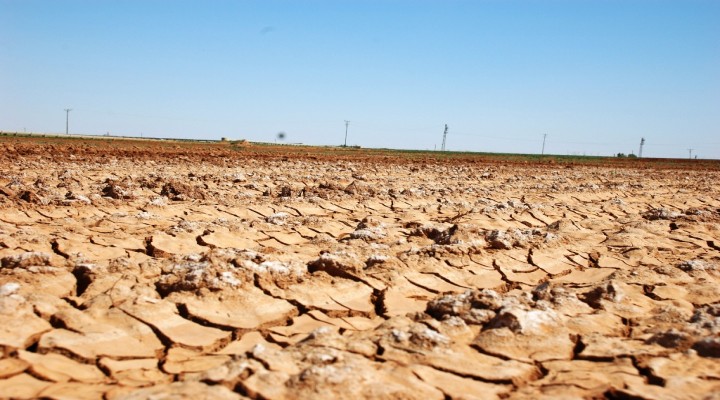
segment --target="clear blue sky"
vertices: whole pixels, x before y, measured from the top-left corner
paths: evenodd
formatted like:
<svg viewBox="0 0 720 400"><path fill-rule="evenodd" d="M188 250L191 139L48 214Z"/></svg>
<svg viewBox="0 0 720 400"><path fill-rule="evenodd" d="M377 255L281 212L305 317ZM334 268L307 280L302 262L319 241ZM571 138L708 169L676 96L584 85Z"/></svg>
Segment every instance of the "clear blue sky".
<svg viewBox="0 0 720 400"><path fill-rule="evenodd" d="M286 142L328 145L343 144L346 119L350 121L348 144L375 147L440 149L444 124L449 124L448 150L540 153L543 134L547 134L546 153L602 155L637 152L641 136L647 140L643 155L654 157L688 157L688 148L703 158L720 158L720 1L605 0L545 1L336 0L332 1L140 1L0 0L0 131L64 132L66 108L70 108L70 129L73 133L218 139L222 137L274 142L279 131L286 132Z"/></svg>

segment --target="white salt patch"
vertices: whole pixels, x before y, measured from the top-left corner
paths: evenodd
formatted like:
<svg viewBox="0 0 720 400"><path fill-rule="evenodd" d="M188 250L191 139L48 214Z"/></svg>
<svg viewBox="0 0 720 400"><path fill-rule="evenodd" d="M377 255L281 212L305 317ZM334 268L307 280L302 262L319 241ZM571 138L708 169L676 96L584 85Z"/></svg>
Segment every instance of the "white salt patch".
<svg viewBox="0 0 720 400"><path fill-rule="evenodd" d="M63 269L58 267L46 266L31 266L26 268L27 271L34 273L56 273L62 271L63 271ZM79 256L82 253L78 253Z"/></svg>
<svg viewBox="0 0 720 400"><path fill-rule="evenodd" d="M160 300L158 299L146 296L142 296L137 299L141 302L143 302L152 304L156 304L160 302Z"/></svg>
<svg viewBox="0 0 720 400"><path fill-rule="evenodd" d="M149 219L154 218L154 216L153 214L146 211L144 211L137 214L136 213L136 218L144 220L148 220Z"/></svg>
<svg viewBox="0 0 720 400"><path fill-rule="evenodd" d="M523 332L530 332L535 331L540 329L544 326L556 324L557 318L554 313L547 311L535 310L531 310L524 313L524 316L520 316L520 321L522 328Z"/></svg>
<svg viewBox="0 0 720 400"><path fill-rule="evenodd" d="M254 356L258 356L267 350L263 344L257 344L252 348L251 352L253 355Z"/></svg>
<svg viewBox="0 0 720 400"><path fill-rule="evenodd" d="M372 254L368 259L369 262L378 263L384 262L388 260L389 258L388 256L384 255L376 254Z"/></svg>
<svg viewBox="0 0 720 400"><path fill-rule="evenodd" d="M426 327L423 331L420 332L420 336L431 341L436 344L446 344L450 342L450 339L446 336L436 331Z"/></svg>
<svg viewBox="0 0 720 400"><path fill-rule="evenodd" d="M323 326L313 330L310 334L311 338L316 338L330 333L333 331L327 326Z"/></svg>
<svg viewBox="0 0 720 400"><path fill-rule="evenodd" d="M6 296L14 294L20 287L20 284L15 282L10 282L0 286L0 296Z"/></svg>
<svg viewBox="0 0 720 400"><path fill-rule="evenodd" d="M86 204L91 204L91 200L87 197L83 195L74 195L72 200L76 200Z"/></svg>
<svg viewBox="0 0 720 400"><path fill-rule="evenodd" d="M290 215L284 212L278 212L267 217L266 220L269 223L277 225L283 225L286 221L286 220L289 216Z"/></svg>
<svg viewBox="0 0 720 400"><path fill-rule="evenodd" d="M330 354L317 354L316 357L317 360L321 362L326 363L330 362L335 361L336 357Z"/></svg>
<svg viewBox="0 0 720 400"><path fill-rule="evenodd" d="M165 197L161 196L162 197L157 197L151 200L148 204L153 206L162 207L167 205L167 202Z"/></svg>
<svg viewBox="0 0 720 400"><path fill-rule="evenodd" d="M188 255L185 258L189 261L195 262L199 262L202 257L200 254L193 253Z"/></svg>
<svg viewBox="0 0 720 400"><path fill-rule="evenodd" d="M391 332L391 333L394 339L398 342L407 341L410 335L406 332L395 329L394 328Z"/></svg>
<svg viewBox="0 0 720 400"><path fill-rule="evenodd" d="M290 268L286 265L278 261L265 261L259 265L260 270L264 270L264 271L282 274L289 274Z"/></svg>
<svg viewBox="0 0 720 400"><path fill-rule="evenodd" d="M696 271L715 270L716 266L703 260L691 260L681 263L678 267L684 271Z"/></svg>
<svg viewBox="0 0 720 400"><path fill-rule="evenodd" d="M227 271L221 273L220 280L234 287L241 285L241 281L234 276L231 272Z"/></svg>
<svg viewBox="0 0 720 400"><path fill-rule="evenodd" d="M10 259L16 263L20 263L27 260L31 258L39 258L44 263L48 263L50 259L50 254L43 252L26 252L21 254L11 256Z"/></svg>

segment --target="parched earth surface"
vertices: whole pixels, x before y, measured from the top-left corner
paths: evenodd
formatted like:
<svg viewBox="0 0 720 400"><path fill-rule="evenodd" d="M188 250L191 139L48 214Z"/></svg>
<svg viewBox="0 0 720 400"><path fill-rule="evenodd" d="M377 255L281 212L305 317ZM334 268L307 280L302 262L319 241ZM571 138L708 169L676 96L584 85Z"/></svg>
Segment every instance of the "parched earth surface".
<svg viewBox="0 0 720 400"><path fill-rule="evenodd" d="M66 140L48 141L4 138L0 148L0 398L64 398L361 399L720 399L720 174L717 163L702 167L657 165L533 163L484 158L407 157L302 148L262 151L249 146Z"/></svg>

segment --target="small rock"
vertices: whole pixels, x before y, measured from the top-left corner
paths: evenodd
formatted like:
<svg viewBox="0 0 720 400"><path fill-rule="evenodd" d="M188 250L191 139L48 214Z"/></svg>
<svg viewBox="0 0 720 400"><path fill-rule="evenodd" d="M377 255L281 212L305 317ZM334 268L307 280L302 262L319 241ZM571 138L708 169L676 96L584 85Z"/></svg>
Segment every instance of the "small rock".
<svg viewBox="0 0 720 400"><path fill-rule="evenodd" d="M720 337L707 337L698 341L694 344L692 348L697 351L698 355L706 357L720 358Z"/></svg>
<svg viewBox="0 0 720 400"><path fill-rule="evenodd" d="M108 197L115 199L130 199L134 198L133 192L117 183L111 180L102 190L103 196Z"/></svg>
<svg viewBox="0 0 720 400"><path fill-rule="evenodd" d="M4 268L26 268L32 266L51 266L51 255L43 252L27 252L21 254L3 257L0 261L0 265Z"/></svg>
<svg viewBox="0 0 720 400"><path fill-rule="evenodd" d="M15 197L16 195L15 191L7 187L1 186L0 187L0 195L2 195L10 198L11 197Z"/></svg>
<svg viewBox="0 0 720 400"><path fill-rule="evenodd" d="M18 196L20 199L30 203L39 204L43 204L43 200L34 192L29 190L25 190L25 191L20 192L19 196Z"/></svg>
<svg viewBox="0 0 720 400"><path fill-rule="evenodd" d="M487 289L481 290L469 290L460 294L450 294L444 295L429 302L427 306L426 312L436 318L442 320L455 316L459 317L467 323L472 324L484 324L488 322L496 316L496 311L502 306L502 299L495 291Z"/></svg>
<svg viewBox="0 0 720 400"><path fill-rule="evenodd" d="M286 223L287 219L289 216L289 214L284 212L279 212L273 214L266 217L266 221L271 224L278 225L283 225Z"/></svg>
<svg viewBox="0 0 720 400"><path fill-rule="evenodd" d="M672 212L664 208L654 208L642 214L643 218L650 220L671 220L677 218L682 214L676 212Z"/></svg>
<svg viewBox="0 0 720 400"><path fill-rule="evenodd" d="M504 231L492 230L487 234L485 238L489 245L493 249L497 249L504 250L511 249L513 246L511 239Z"/></svg>
<svg viewBox="0 0 720 400"><path fill-rule="evenodd" d="M645 342L649 344L655 343L667 348L676 348L685 349L690 347L692 339L689 335L683 332L678 331L673 329L667 331L658 333L655 334Z"/></svg>
<svg viewBox="0 0 720 400"><path fill-rule="evenodd" d="M67 200L71 200L78 201L85 204L91 204L91 200L87 197L70 191L66 193L65 197Z"/></svg>
<svg viewBox="0 0 720 400"><path fill-rule="evenodd" d="M292 196L292 191L290 187L288 186L283 186L280 191L279 197L287 198Z"/></svg>
<svg viewBox="0 0 720 400"><path fill-rule="evenodd" d="M703 260L696 259L694 260L689 260L681 263L677 266L682 270L687 272L694 271L700 271L713 270L717 269L716 265L715 265Z"/></svg>
<svg viewBox="0 0 720 400"><path fill-rule="evenodd" d="M179 182L170 182L163 185L160 195L167 197L172 200L180 201L194 199L206 199L207 197L205 193L202 189Z"/></svg>

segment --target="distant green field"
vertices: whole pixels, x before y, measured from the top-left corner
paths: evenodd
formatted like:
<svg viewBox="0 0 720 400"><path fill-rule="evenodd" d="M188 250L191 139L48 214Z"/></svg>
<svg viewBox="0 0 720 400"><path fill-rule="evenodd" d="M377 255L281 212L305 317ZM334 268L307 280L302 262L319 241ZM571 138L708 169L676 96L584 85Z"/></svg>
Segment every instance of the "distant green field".
<svg viewBox="0 0 720 400"><path fill-rule="evenodd" d="M458 162L515 163L547 165L610 166L637 168L656 168L720 170L720 160L642 158L541 154L498 153L461 151L410 150L403 149L346 147L340 146L312 146L308 145L264 142L253 142L242 140L211 140L143 137L74 135L12 132L0 132L0 141L16 140L33 142L40 144L60 144L64 142L75 143L84 142L88 145L113 142L118 146L130 145L135 147L152 146L159 148L167 148L171 146L180 146L185 149L195 148L216 151L229 151L247 154L262 154L266 156L321 157L330 157L356 159L376 158L381 159L411 160L415 162Z"/></svg>

